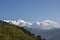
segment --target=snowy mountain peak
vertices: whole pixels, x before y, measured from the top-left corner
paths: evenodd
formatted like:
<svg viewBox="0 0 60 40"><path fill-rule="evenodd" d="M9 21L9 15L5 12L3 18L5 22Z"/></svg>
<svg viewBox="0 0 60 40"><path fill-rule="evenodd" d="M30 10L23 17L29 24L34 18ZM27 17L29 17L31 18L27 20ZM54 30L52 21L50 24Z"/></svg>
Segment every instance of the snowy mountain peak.
<svg viewBox="0 0 60 40"><path fill-rule="evenodd" d="M54 25L58 24L58 23L51 20L46 20L39 22L35 22L35 24L40 25L42 23L45 25L56 24Z"/></svg>
<svg viewBox="0 0 60 40"><path fill-rule="evenodd" d="M50 20L44 20L46 21L42 21L41 24L43 24L45 26L49 26L49 25L57 27L60 25L58 23Z"/></svg>
<svg viewBox="0 0 60 40"><path fill-rule="evenodd" d="M36 22L37 25L40 25L40 22Z"/></svg>
<svg viewBox="0 0 60 40"><path fill-rule="evenodd" d="M10 21L12 20L5 20L3 21L7 22L17 25L21 26L25 26L33 28L37 28L45 30L48 30L56 28L60 28L60 25L58 23L51 20L46 20L39 22L32 23L24 21L25 20L18 19L20 20L14 21L16 20Z"/></svg>
<svg viewBox="0 0 60 40"><path fill-rule="evenodd" d="M18 22L24 22L24 20L20 19L19 18Z"/></svg>
<svg viewBox="0 0 60 40"><path fill-rule="evenodd" d="M3 21L16 25L21 26L25 26L30 27L31 24L32 26L32 23L24 21L25 20L20 19L19 20L15 21L17 20L3 20Z"/></svg>
<svg viewBox="0 0 60 40"><path fill-rule="evenodd" d="M44 20L44 21L33 23L34 24L30 27L32 28L36 28L44 30L48 30L56 28L60 28L60 25L58 23L51 20Z"/></svg>
<svg viewBox="0 0 60 40"><path fill-rule="evenodd" d="M50 24L57 24L57 23L51 20L45 20L41 22L43 23L47 23L47 25Z"/></svg>

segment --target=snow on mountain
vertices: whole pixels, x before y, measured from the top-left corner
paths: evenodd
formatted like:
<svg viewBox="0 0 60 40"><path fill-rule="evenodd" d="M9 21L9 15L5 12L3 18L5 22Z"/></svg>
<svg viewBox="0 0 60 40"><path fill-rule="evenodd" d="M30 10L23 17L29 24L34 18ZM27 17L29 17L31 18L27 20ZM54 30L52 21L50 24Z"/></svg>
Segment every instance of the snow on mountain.
<svg viewBox="0 0 60 40"><path fill-rule="evenodd" d="M60 28L60 25L56 22L50 20L47 20L43 21L40 23L43 28L44 26L44 29L51 29L56 28Z"/></svg>
<svg viewBox="0 0 60 40"><path fill-rule="evenodd" d="M20 19L18 21L14 20L4 20L4 21L15 25L22 26L26 26L28 27L33 24L29 22L25 22L24 20Z"/></svg>
<svg viewBox="0 0 60 40"><path fill-rule="evenodd" d="M36 28L46 30L48 30L56 28L60 28L60 25L58 23L51 20L46 20L39 22L32 23L24 21L25 20L20 19L16 21L15 20L11 21L12 20L5 20L3 21L7 22L17 25L22 26L26 26L32 28Z"/></svg>
<svg viewBox="0 0 60 40"><path fill-rule="evenodd" d="M31 28L36 28L46 30L48 30L56 28L60 28L60 25L56 22L49 20L45 20L41 22L37 22L32 25L31 24Z"/></svg>

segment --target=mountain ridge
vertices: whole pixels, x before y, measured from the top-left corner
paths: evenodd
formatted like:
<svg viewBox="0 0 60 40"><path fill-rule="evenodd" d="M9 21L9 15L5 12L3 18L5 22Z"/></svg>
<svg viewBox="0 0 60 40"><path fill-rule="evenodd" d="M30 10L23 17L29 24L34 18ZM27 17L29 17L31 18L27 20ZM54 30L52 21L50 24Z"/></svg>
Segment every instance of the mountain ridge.
<svg viewBox="0 0 60 40"><path fill-rule="evenodd" d="M6 22L0 20L0 40L42 40L39 36L39 38L35 36L28 31L23 28L20 27Z"/></svg>
<svg viewBox="0 0 60 40"><path fill-rule="evenodd" d="M50 20L45 20L40 22L30 23L32 22L27 22L23 20L19 19L18 21L13 20L15 21L7 20L3 20L3 21L14 24L15 25L21 26L25 26L33 28L36 28L34 27L39 28L44 30L48 30L56 28L60 28L59 22L58 24L57 22Z"/></svg>

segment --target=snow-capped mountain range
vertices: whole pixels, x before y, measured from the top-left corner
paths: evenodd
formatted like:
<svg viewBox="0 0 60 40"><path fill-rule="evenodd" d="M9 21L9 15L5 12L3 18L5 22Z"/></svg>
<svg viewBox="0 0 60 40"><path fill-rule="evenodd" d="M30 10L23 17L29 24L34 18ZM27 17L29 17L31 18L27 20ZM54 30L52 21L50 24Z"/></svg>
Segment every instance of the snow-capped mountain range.
<svg viewBox="0 0 60 40"><path fill-rule="evenodd" d="M3 20L6 22L12 23L12 24L20 26L26 26L32 28L36 28L46 30L54 29L55 28L60 28L60 27L59 23L55 22L51 20L46 20L39 22L32 23L24 21L25 20L18 19L20 20L14 21L16 20Z"/></svg>
<svg viewBox="0 0 60 40"><path fill-rule="evenodd" d="M41 35L43 39L44 38L47 40L60 40L60 24L54 21L50 20L45 20L40 22L30 23L32 22L27 22L23 20L19 19L20 20L15 21L17 20L3 20L6 22L16 25L21 26L28 30L33 34L37 35Z"/></svg>
<svg viewBox="0 0 60 40"><path fill-rule="evenodd" d="M15 25L22 26L26 26L28 27L33 24L29 22L25 22L24 20L20 19L19 20L15 21L17 20L2 20L4 21Z"/></svg>

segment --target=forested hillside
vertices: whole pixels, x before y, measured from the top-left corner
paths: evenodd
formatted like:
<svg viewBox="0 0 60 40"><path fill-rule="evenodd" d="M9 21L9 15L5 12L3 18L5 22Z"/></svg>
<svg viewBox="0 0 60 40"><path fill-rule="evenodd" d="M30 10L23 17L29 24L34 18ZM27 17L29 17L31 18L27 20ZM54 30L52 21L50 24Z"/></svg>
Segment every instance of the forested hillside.
<svg viewBox="0 0 60 40"><path fill-rule="evenodd" d="M0 20L0 40L42 40L41 36L36 36L33 34L32 34L28 31L22 27L21 27L11 24L5 22Z"/></svg>

